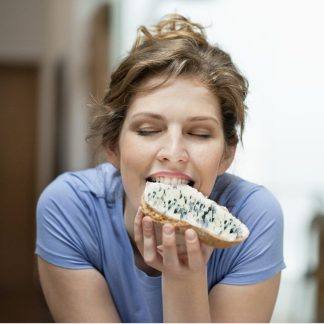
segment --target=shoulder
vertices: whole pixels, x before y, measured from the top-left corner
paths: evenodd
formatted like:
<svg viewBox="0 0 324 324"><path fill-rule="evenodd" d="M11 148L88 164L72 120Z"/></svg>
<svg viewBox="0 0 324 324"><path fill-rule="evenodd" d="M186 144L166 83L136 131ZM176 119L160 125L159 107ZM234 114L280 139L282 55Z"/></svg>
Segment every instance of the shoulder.
<svg viewBox="0 0 324 324"><path fill-rule="evenodd" d="M107 212L107 199L115 194L115 181L113 177L114 173L109 167L101 165L95 168L91 169L63 173L50 183L44 190L40 196L37 204L36 213L37 239L37 253L46 260L54 264L73 269L93 267L94 264L98 269L102 269L101 254L101 227L104 222L102 221Z"/></svg>
<svg viewBox="0 0 324 324"><path fill-rule="evenodd" d="M273 221L275 219L281 222L282 216L282 210L278 200L271 191L264 186L246 180L233 174L225 173L217 179L212 194L215 201L222 205L227 207L235 216L245 222L249 222L251 217L256 217L267 218L271 217Z"/></svg>
<svg viewBox="0 0 324 324"><path fill-rule="evenodd" d="M262 186L252 182L246 180L238 176L228 173L224 173L223 175L219 176L216 181L211 195L219 204L224 205L230 208L232 208L239 204L241 200L245 197L250 195L262 188Z"/></svg>
<svg viewBox="0 0 324 324"><path fill-rule="evenodd" d="M219 252L223 257L221 260L224 271L220 277L222 278L218 283L235 284L253 284L267 279L285 268L283 253L284 222L282 209L278 200L271 191L264 186L247 181L239 177L229 174L225 174L216 182L217 187L215 191L217 200L216 202L227 207L232 214L243 222L248 227L250 234L245 241L229 249Z"/></svg>
<svg viewBox="0 0 324 324"><path fill-rule="evenodd" d="M83 181L82 171L80 171L75 173L69 172L64 173L55 178L43 191L38 199L37 208L38 213L45 211L57 210L59 209L66 212L69 212L69 208L84 204L86 200L90 198L90 192L89 188Z"/></svg>
<svg viewBox="0 0 324 324"><path fill-rule="evenodd" d="M45 188L38 199L36 209L36 217L39 228L51 228L54 226L64 231L81 232L96 233L96 229L98 224L107 212L107 207L111 207L115 205L117 200L123 192L121 180L113 169L108 165L99 165L98 167L79 171L67 172L60 175Z"/></svg>
<svg viewBox="0 0 324 324"><path fill-rule="evenodd" d="M105 198L109 201L114 199L117 191L120 190L120 181L118 181L120 177L118 170L108 163L104 163L92 168L76 171L72 171L66 172L60 175L49 184L43 191L39 199L39 203L45 200L54 200L58 202L63 201L71 203L88 199Z"/></svg>

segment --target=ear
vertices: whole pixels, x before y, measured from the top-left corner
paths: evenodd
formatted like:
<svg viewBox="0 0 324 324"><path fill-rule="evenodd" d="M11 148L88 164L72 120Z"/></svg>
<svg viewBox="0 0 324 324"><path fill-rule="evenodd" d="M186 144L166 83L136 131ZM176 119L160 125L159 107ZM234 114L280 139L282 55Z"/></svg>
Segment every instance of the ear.
<svg viewBox="0 0 324 324"><path fill-rule="evenodd" d="M219 166L218 175L220 175L226 172L231 165L233 161L235 156L236 150L237 145L231 145L225 147L223 156Z"/></svg>
<svg viewBox="0 0 324 324"><path fill-rule="evenodd" d="M112 164L119 170L120 170L120 158L118 150L114 150L109 148L106 148L105 152L106 154L106 158L108 162Z"/></svg>

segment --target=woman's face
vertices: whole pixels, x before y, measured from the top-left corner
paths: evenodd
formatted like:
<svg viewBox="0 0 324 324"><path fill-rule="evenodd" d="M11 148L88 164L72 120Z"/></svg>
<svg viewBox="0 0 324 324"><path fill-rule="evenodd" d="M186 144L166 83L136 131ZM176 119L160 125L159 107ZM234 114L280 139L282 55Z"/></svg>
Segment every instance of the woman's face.
<svg viewBox="0 0 324 324"><path fill-rule="evenodd" d="M210 92L203 84L196 79L187 77L179 77L150 92L136 94L131 103L120 134L118 154L108 152L108 160L116 166L120 171L125 192L124 209L124 214L126 226L129 233L133 234L133 221L141 201L141 197L145 188L147 177L159 171L177 171L189 175L194 181L194 187L206 196L210 195L217 176L225 172L230 165L234 157L235 147L231 148L225 157L225 145L219 103L215 95ZM150 85L160 79L152 79L144 85ZM161 237L158 232L158 244L162 244ZM191 119L195 117L202 117L200 119Z"/></svg>

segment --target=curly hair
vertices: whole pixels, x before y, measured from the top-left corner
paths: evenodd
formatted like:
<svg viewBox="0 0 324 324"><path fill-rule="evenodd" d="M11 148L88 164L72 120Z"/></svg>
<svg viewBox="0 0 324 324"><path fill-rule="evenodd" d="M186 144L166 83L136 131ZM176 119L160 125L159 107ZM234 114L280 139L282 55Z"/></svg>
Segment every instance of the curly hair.
<svg viewBox="0 0 324 324"><path fill-rule="evenodd" d="M127 113L131 98L138 92L152 90L162 85L171 78L181 76L192 76L199 79L219 100L220 104L225 144L230 145L236 145L242 138L245 122L247 107L244 102L248 91L248 82L233 63L230 56L216 45L208 44L203 26L177 14L169 14L149 30L146 26L140 26L137 31L137 38L131 50L112 74L109 87L100 103L93 105L95 109L90 126L90 130L86 140L93 138L99 138L99 147L104 148L115 149L119 139L121 129ZM144 89L142 85L144 81L155 76L163 76L163 81L153 87Z"/></svg>

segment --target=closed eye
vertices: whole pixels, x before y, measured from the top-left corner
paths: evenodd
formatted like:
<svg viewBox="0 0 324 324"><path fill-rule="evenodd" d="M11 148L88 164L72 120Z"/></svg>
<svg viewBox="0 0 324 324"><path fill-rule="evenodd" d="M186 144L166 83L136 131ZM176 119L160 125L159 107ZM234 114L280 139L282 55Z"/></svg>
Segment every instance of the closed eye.
<svg viewBox="0 0 324 324"><path fill-rule="evenodd" d="M137 134L141 136L147 136L152 135L156 133L158 133L161 131L149 131L141 130L137 130ZM195 136L203 138L211 138L211 135L207 134L195 134L189 133L189 135Z"/></svg>
<svg viewBox="0 0 324 324"><path fill-rule="evenodd" d="M189 134L191 135L200 137L205 138L211 138L211 135L207 134Z"/></svg>
<svg viewBox="0 0 324 324"><path fill-rule="evenodd" d="M142 136L146 136L152 134L160 132L158 131L149 131L141 130L137 130L137 133Z"/></svg>

